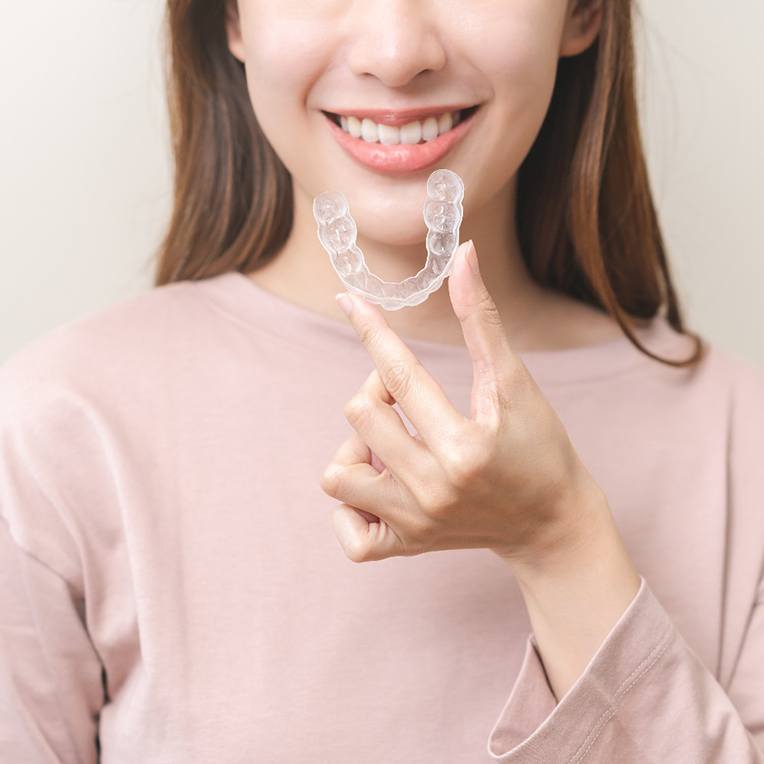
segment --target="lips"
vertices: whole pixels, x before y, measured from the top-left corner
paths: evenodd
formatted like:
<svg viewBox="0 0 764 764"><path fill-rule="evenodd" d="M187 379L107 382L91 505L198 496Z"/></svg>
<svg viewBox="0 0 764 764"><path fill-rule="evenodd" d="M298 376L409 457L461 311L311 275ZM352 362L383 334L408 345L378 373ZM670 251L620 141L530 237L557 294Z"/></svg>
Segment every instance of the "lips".
<svg viewBox="0 0 764 764"><path fill-rule="evenodd" d="M392 174L410 172L426 169L439 161L455 147L472 127L481 111L478 106L465 108L464 115L455 127L433 140L416 144L387 145L375 142L368 142L360 138L355 138L346 132L334 121L335 117L323 111L329 131L350 157L366 167L385 174ZM410 116L404 121L411 121ZM361 116L362 112L353 115Z"/></svg>

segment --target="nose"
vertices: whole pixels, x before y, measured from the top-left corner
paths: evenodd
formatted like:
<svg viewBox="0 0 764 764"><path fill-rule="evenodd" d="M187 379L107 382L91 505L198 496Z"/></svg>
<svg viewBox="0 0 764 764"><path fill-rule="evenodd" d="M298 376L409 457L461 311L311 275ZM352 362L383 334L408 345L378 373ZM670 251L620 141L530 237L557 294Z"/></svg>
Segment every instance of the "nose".
<svg viewBox="0 0 764 764"><path fill-rule="evenodd" d="M355 4L357 11L348 27L351 43L348 55L348 63L353 73L360 76L369 75L377 77L386 87L397 88L404 86L422 72L439 70L445 65L446 55L438 33L438 3L415 0L374 0L376 1Z"/></svg>

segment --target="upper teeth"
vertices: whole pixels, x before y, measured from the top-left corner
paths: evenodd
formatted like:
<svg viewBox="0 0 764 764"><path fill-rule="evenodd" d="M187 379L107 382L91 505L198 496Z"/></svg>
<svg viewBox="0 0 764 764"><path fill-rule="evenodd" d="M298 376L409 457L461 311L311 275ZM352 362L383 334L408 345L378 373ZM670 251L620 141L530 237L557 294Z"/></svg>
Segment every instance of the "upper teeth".
<svg viewBox="0 0 764 764"><path fill-rule="evenodd" d="M423 121L416 120L400 127L387 125L379 124L368 118L340 115L342 129L356 138L361 138L368 142L380 142L385 145L406 144L416 144L421 140L428 141L436 138L454 127L459 122L459 111L428 117Z"/></svg>

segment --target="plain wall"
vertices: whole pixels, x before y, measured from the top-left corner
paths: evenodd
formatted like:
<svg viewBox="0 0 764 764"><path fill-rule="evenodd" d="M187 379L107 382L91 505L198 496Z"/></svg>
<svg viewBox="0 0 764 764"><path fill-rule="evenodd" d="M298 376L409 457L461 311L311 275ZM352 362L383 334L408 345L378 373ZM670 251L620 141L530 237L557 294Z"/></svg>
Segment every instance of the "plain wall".
<svg viewBox="0 0 764 764"><path fill-rule="evenodd" d="M170 210L171 170L163 88L161 25L163 3L146 0L39 0L33 3L10 3L4 8L0 50L0 359L53 327L151 287L152 257ZM678 289L690 328L764 369L764 231L762 225L764 150L763 48L764 6L754 0L738 0L732 5L700 0L642 0L637 18L638 76L643 130L652 183Z"/></svg>

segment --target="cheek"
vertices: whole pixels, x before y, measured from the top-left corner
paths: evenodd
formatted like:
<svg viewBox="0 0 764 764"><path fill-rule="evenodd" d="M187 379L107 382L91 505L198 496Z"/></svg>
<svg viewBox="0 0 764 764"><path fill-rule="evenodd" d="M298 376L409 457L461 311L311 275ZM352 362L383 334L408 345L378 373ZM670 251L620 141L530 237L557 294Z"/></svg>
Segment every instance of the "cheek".
<svg viewBox="0 0 764 764"><path fill-rule="evenodd" d="M260 90L265 98L285 88L292 97L308 88L311 76L317 75L325 49L319 42L327 37L321 23L279 12L271 5L245 16L241 24L247 52L247 75L252 84L252 88Z"/></svg>
<svg viewBox="0 0 764 764"><path fill-rule="evenodd" d="M491 107L493 114L485 121L486 144L495 147L489 159L495 160L493 171L502 173L519 168L536 138L548 109L554 87L558 61L560 21L552 13L542 14L539 8L529 3L526 11L517 10L521 3L516 3L509 11L488 27L483 27L480 44L473 47L472 62L490 84L492 91ZM490 173L492 168L488 165L484 170Z"/></svg>
<svg viewBox="0 0 764 764"><path fill-rule="evenodd" d="M257 11L250 5L250 14L242 18L242 27L247 53L245 66L248 90L256 117L267 138L290 169L290 152L295 152L301 143L295 137L304 132L306 115L305 103L310 90L326 65L326 46L321 42L327 39L326 22L283 11L271 3L257 4Z"/></svg>
<svg viewBox="0 0 764 764"><path fill-rule="evenodd" d="M509 29L501 38L494 37L481 50L482 69L493 83L497 103L514 125L534 125L545 114L553 90L558 62L557 48L550 39L546 39L535 30L524 33L523 27Z"/></svg>

